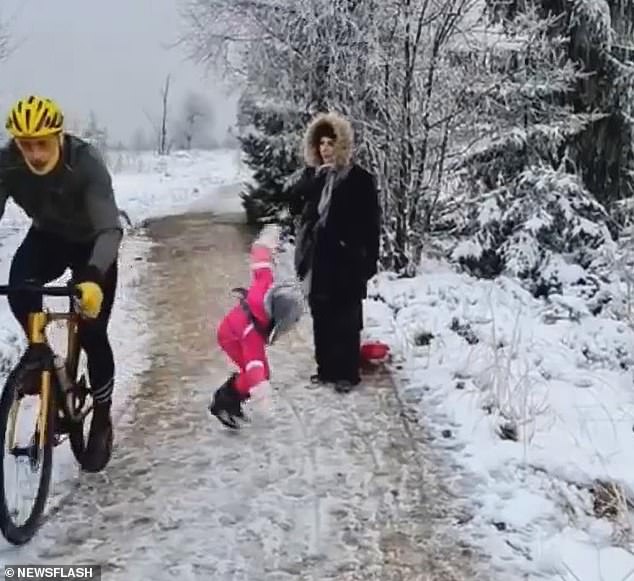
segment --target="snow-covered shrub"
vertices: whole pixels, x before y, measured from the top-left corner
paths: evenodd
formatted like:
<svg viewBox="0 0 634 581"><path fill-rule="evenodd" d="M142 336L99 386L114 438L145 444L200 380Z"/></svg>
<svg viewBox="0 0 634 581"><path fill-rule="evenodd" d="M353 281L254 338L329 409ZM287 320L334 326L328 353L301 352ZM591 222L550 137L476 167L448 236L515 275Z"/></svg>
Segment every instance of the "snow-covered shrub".
<svg viewBox="0 0 634 581"><path fill-rule="evenodd" d="M459 240L450 257L476 276L491 278L503 273L528 281L530 290L536 295L547 295L554 291L560 291L562 284L579 282L597 266L602 265L606 254L615 251L615 242L608 226L609 218L605 210L584 187L576 176L552 169L532 167L524 171L514 180L508 184L470 199L466 208L462 205L456 221ZM562 280L561 266L567 263L578 265L577 280Z"/></svg>

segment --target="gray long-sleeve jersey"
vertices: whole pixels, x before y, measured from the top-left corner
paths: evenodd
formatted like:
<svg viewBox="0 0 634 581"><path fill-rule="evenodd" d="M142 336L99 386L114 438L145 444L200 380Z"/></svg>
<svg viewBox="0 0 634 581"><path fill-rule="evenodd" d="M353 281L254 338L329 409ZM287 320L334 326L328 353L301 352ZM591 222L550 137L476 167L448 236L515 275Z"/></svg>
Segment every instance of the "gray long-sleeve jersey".
<svg viewBox="0 0 634 581"><path fill-rule="evenodd" d="M123 232L113 190L111 176L99 152L90 144L75 136L65 135L62 162L50 174L39 176L30 171L21 154L13 142L0 150L0 219L4 213L9 196L33 220L34 228L55 234L71 242L93 244L92 253L88 263L104 274L117 258Z"/></svg>

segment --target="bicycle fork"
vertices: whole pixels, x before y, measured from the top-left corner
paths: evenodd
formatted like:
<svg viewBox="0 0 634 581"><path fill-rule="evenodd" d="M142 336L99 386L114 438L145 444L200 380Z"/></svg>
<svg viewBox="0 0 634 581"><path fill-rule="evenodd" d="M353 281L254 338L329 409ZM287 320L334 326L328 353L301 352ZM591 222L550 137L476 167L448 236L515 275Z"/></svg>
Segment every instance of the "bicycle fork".
<svg viewBox="0 0 634 581"><path fill-rule="evenodd" d="M42 371L42 374L39 419L39 448L42 449L46 443L46 436L48 427L50 394L50 389L51 385L50 378L50 371Z"/></svg>
<svg viewBox="0 0 634 581"><path fill-rule="evenodd" d="M39 441L33 443L38 445L38 449L42 449L47 444L46 439L49 417L49 410L51 394L51 374L47 364L42 371L40 377L40 396L36 427ZM43 312L29 314L28 325L28 330L29 350L34 345L42 345L45 341L44 329L47 321L47 315ZM9 435L9 449L13 451L18 452L16 445L16 428L19 411L19 402L21 398L15 400L10 412L8 424ZM19 451L24 453L24 450Z"/></svg>
<svg viewBox="0 0 634 581"><path fill-rule="evenodd" d="M50 371L48 367L41 373L40 398L40 403L38 417L39 445L39 449L43 449L46 443L46 437L48 430L49 411L51 391L51 382ZM29 341L31 345L39 345L45 343L46 339L44 331L47 323L47 314L44 312L38 312L29 314L28 325L28 331Z"/></svg>

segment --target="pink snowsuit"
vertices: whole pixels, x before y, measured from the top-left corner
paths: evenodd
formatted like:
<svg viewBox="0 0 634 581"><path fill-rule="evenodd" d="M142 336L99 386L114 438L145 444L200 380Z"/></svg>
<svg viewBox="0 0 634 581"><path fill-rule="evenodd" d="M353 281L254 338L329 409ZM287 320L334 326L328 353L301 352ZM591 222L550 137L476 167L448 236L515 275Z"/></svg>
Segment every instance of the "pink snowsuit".
<svg viewBox="0 0 634 581"><path fill-rule="evenodd" d="M270 371L266 353L266 340L253 325L241 305L239 303L229 311L220 323L217 332L217 340L220 347L239 368L239 373L235 382L235 389L244 397L256 386L270 378ZM252 246L250 255L251 283L246 296L246 301L258 323L264 328L268 328L270 321L264 306L264 298L274 282L272 258L272 250L256 241Z"/></svg>

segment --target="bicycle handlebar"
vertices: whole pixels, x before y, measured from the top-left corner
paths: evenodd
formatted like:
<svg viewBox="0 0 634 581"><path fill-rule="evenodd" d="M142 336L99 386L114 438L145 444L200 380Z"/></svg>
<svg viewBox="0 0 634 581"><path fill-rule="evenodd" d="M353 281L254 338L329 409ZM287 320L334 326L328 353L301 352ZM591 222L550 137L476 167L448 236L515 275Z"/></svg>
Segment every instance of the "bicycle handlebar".
<svg viewBox="0 0 634 581"><path fill-rule="evenodd" d="M0 285L0 296L6 295L10 293L29 292L39 294L44 296L71 297L81 298L81 290L69 285L59 286L48 286L36 284L23 283L16 285Z"/></svg>

